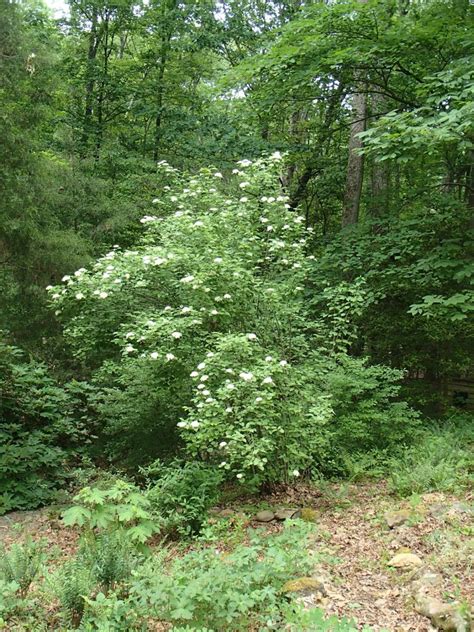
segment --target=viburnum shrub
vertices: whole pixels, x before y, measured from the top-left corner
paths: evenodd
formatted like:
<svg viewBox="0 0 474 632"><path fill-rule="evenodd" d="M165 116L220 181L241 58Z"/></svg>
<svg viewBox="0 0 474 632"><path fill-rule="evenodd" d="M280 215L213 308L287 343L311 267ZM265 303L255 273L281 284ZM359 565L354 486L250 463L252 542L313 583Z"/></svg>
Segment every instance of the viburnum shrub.
<svg viewBox="0 0 474 632"><path fill-rule="evenodd" d="M133 250L123 250L117 245L88 270L82 269L64 277L62 286L48 288L57 314L66 321L66 334L77 355L98 368L93 379L98 389L94 404L104 422L109 451L117 458L139 464L176 453L181 444L194 459L208 461L234 480L257 485L270 480L286 480L310 469L315 456L322 460L331 440L334 413L325 375L336 362L321 343L321 326L308 318L305 285L312 257L307 251L312 232L301 215L290 207L279 183L282 157L279 153L256 161L242 160L228 176L207 168L188 178L164 162L158 165L162 180L168 178L149 215L142 217L143 237ZM316 373L325 365L318 381Z"/></svg>

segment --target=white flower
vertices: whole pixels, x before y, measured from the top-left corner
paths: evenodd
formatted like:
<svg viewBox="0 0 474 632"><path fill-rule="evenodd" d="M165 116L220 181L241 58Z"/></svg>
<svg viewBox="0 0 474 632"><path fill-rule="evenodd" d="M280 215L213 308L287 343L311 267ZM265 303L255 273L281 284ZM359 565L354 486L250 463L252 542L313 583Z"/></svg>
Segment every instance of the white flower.
<svg viewBox="0 0 474 632"><path fill-rule="evenodd" d="M171 333L171 335L174 339L178 339L182 337L182 333L177 331L175 331Z"/></svg>
<svg viewBox="0 0 474 632"><path fill-rule="evenodd" d="M200 220L197 220L193 225L196 227L201 227L205 224Z"/></svg>
<svg viewBox="0 0 474 632"><path fill-rule="evenodd" d="M229 293L225 293L227 294L224 294L223 298L227 300L230 300L231 299L231 295Z"/></svg>
<svg viewBox="0 0 474 632"><path fill-rule="evenodd" d="M208 390L203 390L202 393L206 397L210 395L210 391ZM200 384L198 387L198 389L200 385L201 386ZM204 384L203 386L205 386Z"/></svg>
<svg viewBox="0 0 474 632"><path fill-rule="evenodd" d="M250 183L246 181L239 183L239 187L243 189L251 185L250 184Z"/></svg>
<svg viewBox="0 0 474 632"><path fill-rule="evenodd" d="M171 196L170 199L173 202L175 202L179 199L175 196Z"/></svg>
<svg viewBox="0 0 474 632"><path fill-rule="evenodd" d="M48 285L47 287L46 285L46 290L49 291L53 289L53 286L52 285Z"/></svg>
<svg viewBox="0 0 474 632"><path fill-rule="evenodd" d="M203 375L200 379L201 382L204 382L208 380L209 378L209 376L207 375Z"/></svg>
<svg viewBox="0 0 474 632"><path fill-rule="evenodd" d="M273 230L273 226L269 225L267 227L267 231L270 232L274 231Z"/></svg>
<svg viewBox="0 0 474 632"><path fill-rule="evenodd" d="M199 377L199 373L197 371L193 371L190 373L190 377L194 378Z"/></svg>
<svg viewBox="0 0 474 632"><path fill-rule="evenodd" d="M273 361L273 357L269 355L265 357L265 361L268 362L269 362Z"/></svg>
<svg viewBox="0 0 474 632"><path fill-rule="evenodd" d="M75 271L74 275L77 277L80 277L86 270L85 268L81 268L76 271Z"/></svg>
<svg viewBox="0 0 474 632"><path fill-rule="evenodd" d="M275 200L275 198L273 197L269 197L268 200L269 203L273 203Z"/></svg>
<svg viewBox="0 0 474 632"><path fill-rule="evenodd" d="M235 385L232 383L228 383L226 386L227 389L231 390L235 389Z"/></svg>
<svg viewBox="0 0 474 632"><path fill-rule="evenodd" d="M167 361L171 361L177 358L171 353L167 353L166 356Z"/></svg>
<svg viewBox="0 0 474 632"><path fill-rule="evenodd" d="M168 305L164 307L164 311L169 311L173 308L172 307Z"/></svg>
<svg viewBox="0 0 474 632"><path fill-rule="evenodd" d="M302 216L298 216L294 218L294 223L298 223L297 224L301 223L306 219Z"/></svg>
<svg viewBox="0 0 474 632"><path fill-rule="evenodd" d="M65 282L69 281L72 278L68 275L66 275L62 277L62 281Z"/></svg>
<svg viewBox="0 0 474 632"><path fill-rule="evenodd" d="M78 292L75 296L77 300L80 300L84 298L84 294L82 292Z"/></svg>
<svg viewBox="0 0 474 632"><path fill-rule="evenodd" d="M205 403L210 403L214 402L214 399L212 397L208 397L205 401L207 402Z"/></svg>
<svg viewBox="0 0 474 632"><path fill-rule="evenodd" d="M102 299L104 299L108 297L108 293L104 291L102 291L101 293L100 291L99 297Z"/></svg>
<svg viewBox="0 0 474 632"><path fill-rule="evenodd" d="M201 384L198 384L197 388L200 390L205 389L205 384L199 383Z"/></svg>
<svg viewBox="0 0 474 632"><path fill-rule="evenodd" d="M132 344L131 346L130 344L125 347L125 352L127 353L131 353L135 351L135 349Z"/></svg>
<svg viewBox="0 0 474 632"><path fill-rule="evenodd" d="M233 411L232 407L227 407L225 410L226 413L231 413Z"/></svg>
<svg viewBox="0 0 474 632"><path fill-rule="evenodd" d="M210 311L211 316L212 315L218 315L219 312L217 311L219 310L213 309Z"/></svg>
<svg viewBox="0 0 474 632"><path fill-rule="evenodd" d="M151 353L150 354L151 359L155 360L158 359L159 354L157 354L159 353L155 351Z"/></svg>
<svg viewBox="0 0 474 632"><path fill-rule="evenodd" d="M197 369L199 370L203 370L206 366L204 362L200 362L202 363L198 364Z"/></svg>
<svg viewBox="0 0 474 632"><path fill-rule="evenodd" d="M240 173L239 169L235 168L232 170L232 174L238 174Z"/></svg>
<svg viewBox="0 0 474 632"><path fill-rule="evenodd" d="M241 473L240 473L236 475L237 479L241 479L243 478L243 474Z"/></svg>
<svg viewBox="0 0 474 632"><path fill-rule="evenodd" d="M244 167L249 166L252 164L252 161L247 159L244 159L237 162L237 164L239 164Z"/></svg>
<svg viewBox="0 0 474 632"><path fill-rule="evenodd" d="M214 172L214 177L221 178L223 177L222 173L218 172L216 172L215 174Z"/></svg>
<svg viewBox="0 0 474 632"><path fill-rule="evenodd" d="M181 421L177 423L177 427L184 428L188 427L187 426L187 423L185 421Z"/></svg>
<svg viewBox="0 0 474 632"><path fill-rule="evenodd" d="M271 155L271 158L274 160L280 160L282 159L282 155L278 150Z"/></svg>
<svg viewBox="0 0 474 632"><path fill-rule="evenodd" d="M120 278L116 278L114 281L115 284L120 284L122 281L122 279Z"/></svg>
<svg viewBox="0 0 474 632"><path fill-rule="evenodd" d="M271 376L268 376L263 379L262 384L269 384L273 383L273 380Z"/></svg>
<svg viewBox="0 0 474 632"><path fill-rule="evenodd" d="M215 357L213 356L215 355L214 352L210 351L206 353L206 357L209 358Z"/></svg>
<svg viewBox="0 0 474 632"><path fill-rule="evenodd" d="M250 372L241 371L243 372L239 373L239 377L245 381L249 381L253 378L253 374Z"/></svg>
<svg viewBox="0 0 474 632"><path fill-rule="evenodd" d="M296 469L292 471L292 476L297 477L301 476L300 475L300 472Z"/></svg>
<svg viewBox="0 0 474 632"><path fill-rule="evenodd" d="M180 282L183 283L189 283L193 281L195 276L189 275L180 279Z"/></svg>
<svg viewBox="0 0 474 632"><path fill-rule="evenodd" d="M215 258L214 259L214 263L218 264L222 263L223 259L221 257L217 257Z"/></svg>
<svg viewBox="0 0 474 632"><path fill-rule="evenodd" d="M254 333L251 333L247 334L248 341L249 340L255 340L257 339L257 335Z"/></svg>
<svg viewBox="0 0 474 632"><path fill-rule="evenodd" d="M128 332L125 334L125 338L128 339L135 337L135 333L133 332Z"/></svg>
<svg viewBox="0 0 474 632"><path fill-rule="evenodd" d="M159 198L155 198L152 200L152 204L157 204L159 202Z"/></svg>
<svg viewBox="0 0 474 632"><path fill-rule="evenodd" d="M268 218L262 216L262 217L259 218L260 222L262 223L266 223L268 222Z"/></svg>
<svg viewBox="0 0 474 632"><path fill-rule="evenodd" d="M279 363L280 366L284 367L288 365L288 362L285 360L281 360Z"/></svg>
<svg viewBox="0 0 474 632"><path fill-rule="evenodd" d="M223 441L219 443L219 448L222 449L226 447L227 446L227 442Z"/></svg>
<svg viewBox="0 0 474 632"><path fill-rule="evenodd" d="M188 313L192 311L192 307L184 306L186 307L183 307L181 311L183 314Z"/></svg>
<svg viewBox="0 0 474 632"><path fill-rule="evenodd" d="M160 257L156 257L153 261L153 265L157 266L159 265L163 265L161 264L166 263L166 259Z"/></svg>
<svg viewBox="0 0 474 632"><path fill-rule="evenodd" d="M241 197L239 201L243 203L244 203L248 202L248 198L244 196L242 197Z"/></svg>
<svg viewBox="0 0 474 632"><path fill-rule="evenodd" d="M142 259L143 263L146 265L150 264L151 262L151 257L149 256L143 256Z"/></svg>
<svg viewBox="0 0 474 632"><path fill-rule="evenodd" d="M256 403L259 403L263 401L263 398L261 397L257 397L255 400Z"/></svg>
<svg viewBox="0 0 474 632"><path fill-rule="evenodd" d="M226 466L226 462L224 461L222 461L219 466L220 467L224 467Z"/></svg>

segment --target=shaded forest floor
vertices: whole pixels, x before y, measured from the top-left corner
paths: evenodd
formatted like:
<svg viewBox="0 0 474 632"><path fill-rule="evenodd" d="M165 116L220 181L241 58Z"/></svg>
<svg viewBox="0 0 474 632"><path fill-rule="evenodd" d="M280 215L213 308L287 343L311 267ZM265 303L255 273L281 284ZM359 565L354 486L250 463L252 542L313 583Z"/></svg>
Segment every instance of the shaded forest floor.
<svg viewBox="0 0 474 632"><path fill-rule="evenodd" d="M270 533L282 529L282 521L262 522L256 519L258 513L287 507L303 509L303 518L315 523L316 527L311 546L315 561L314 576L321 583L318 590L302 591L300 598L307 607L322 607L328 613L355 619L361 628L366 624L375 630L406 631L427 631L435 629L428 618L416 612L415 592L421 585L432 597L447 603L458 602L463 609L474 603L474 497L472 493L460 495L433 493L413 496L406 500L397 499L390 495L384 482L338 485L328 484L318 488L301 485L296 488L282 489L265 497L233 500L214 509L210 522L214 538L211 545L225 550L245 540L247 527L259 528ZM35 540L43 540L52 554L50 565L62 563L75 552L78 538L76 530L62 526L58 510L46 508L38 511L14 512L0 519L0 541L4 547L21 540L28 534ZM405 560L406 566L398 568L390 567L390 561L399 553L411 553ZM223 523L222 539L215 541L215 524ZM388 522L401 522L391 528ZM183 548L177 544L177 552Z"/></svg>

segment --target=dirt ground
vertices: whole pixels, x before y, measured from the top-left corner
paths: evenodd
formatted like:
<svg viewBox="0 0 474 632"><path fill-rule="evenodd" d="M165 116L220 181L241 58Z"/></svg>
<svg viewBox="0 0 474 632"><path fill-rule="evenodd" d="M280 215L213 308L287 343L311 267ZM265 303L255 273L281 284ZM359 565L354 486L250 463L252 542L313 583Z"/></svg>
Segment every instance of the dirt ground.
<svg viewBox="0 0 474 632"><path fill-rule="evenodd" d="M274 521L262 524L255 521L255 514L262 508L272 509L284 507L306 508L305 517L317 525L311 549L315 560L314 577L319 577L324 585L324 594L305 598L306 605L322 607L329 614L356 619L360 630L366 624L376 631L387 630L393 632L434 631L429 619L415 611L413 585L420 570L391 568L387 562L398 553L413 553L423 562L422 568L433 572L440 580L436 587L435 596L447 603L455 602L467 607L474 605L474 508L473 495L456 496L438 493L423 494L405 501L391 497L383 483L351 485L326 485L322 490L302 485L295 489L281 489L264 497L244 502L237 500L219 508L231 515L244 515L248 525L261 527L271 531L280 530L281 523ZM28 534L35 540L43 540L54 553L52 564L58 564L75 552L78 536L75 530L62 526L58 510L48 508L37 511L15 512L0 518L0 548L6 547ZM409 519L392 529L386 523L386 513L405 509Z"/></svg>

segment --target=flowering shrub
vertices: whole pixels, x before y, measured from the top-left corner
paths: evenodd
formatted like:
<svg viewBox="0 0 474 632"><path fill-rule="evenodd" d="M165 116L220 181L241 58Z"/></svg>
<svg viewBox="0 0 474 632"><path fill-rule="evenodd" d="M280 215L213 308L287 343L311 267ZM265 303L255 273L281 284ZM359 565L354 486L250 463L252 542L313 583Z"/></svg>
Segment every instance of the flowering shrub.
<svg viewBox="0 0 474 632"><path fill-rule="evenodd" d="M228 477L247 483L291 479L310 469L315 457L322 458L330 443L335 419L326 373L336 363L329 359L317 323L308 318L304 287L312 256L306 253L312 230L305 228L304 218L291 209L280 188L278 176L282 157L278 154L253 162L241 160L228 178L205 168L195 177L184 177L166 163L160 163L161 179L169 179L160 196L153 200L153 211L141 219L145 234L134 250L123 250L118 246L96 262L91 270L81 269L63 278L63 286L48 288L57 315L66 321L66 334L77 355L98 367L94 379L99 391L94 403L104 421L111 452L138 464L174 452L181 442L190 456L216 464Z"/></svg>

